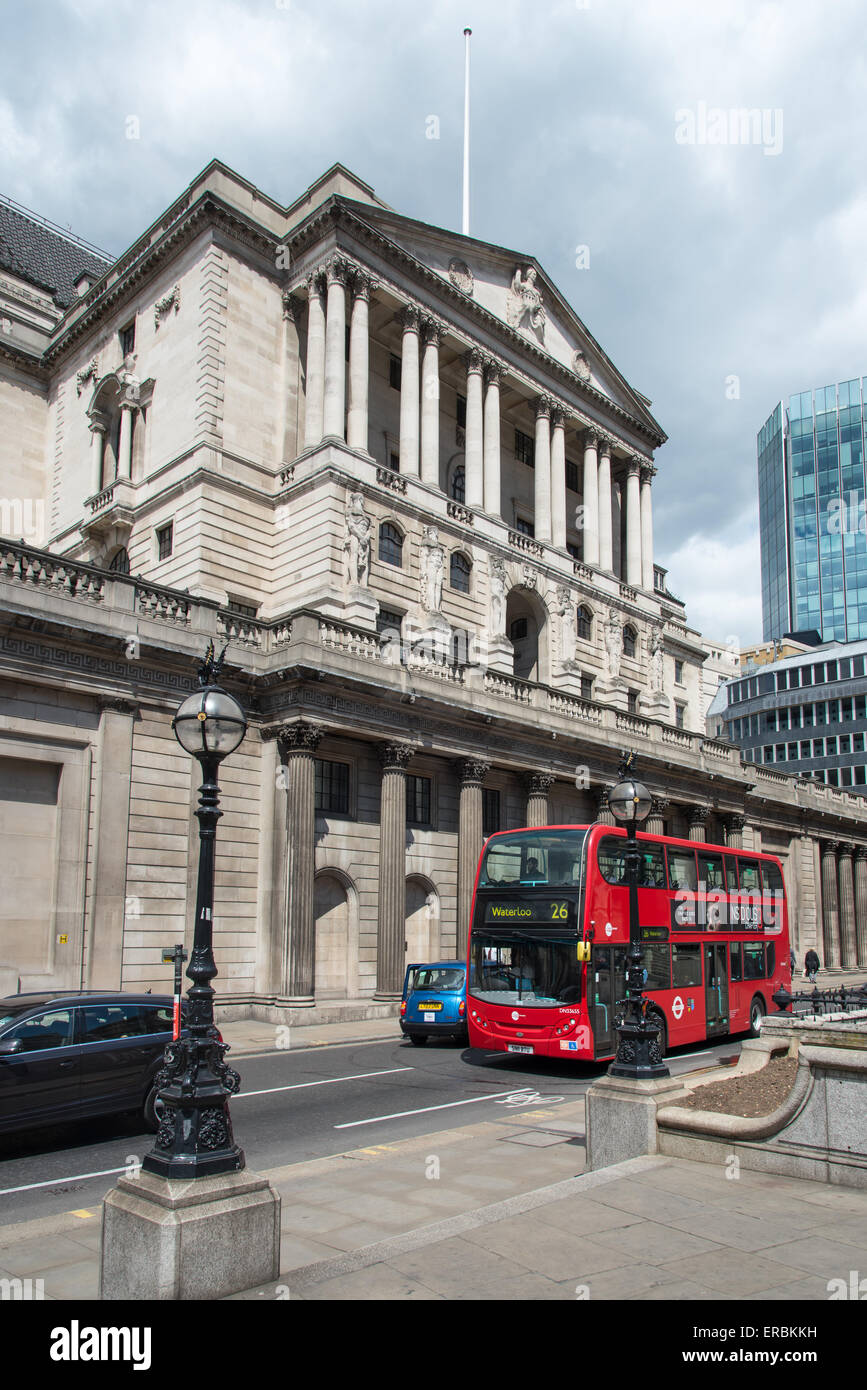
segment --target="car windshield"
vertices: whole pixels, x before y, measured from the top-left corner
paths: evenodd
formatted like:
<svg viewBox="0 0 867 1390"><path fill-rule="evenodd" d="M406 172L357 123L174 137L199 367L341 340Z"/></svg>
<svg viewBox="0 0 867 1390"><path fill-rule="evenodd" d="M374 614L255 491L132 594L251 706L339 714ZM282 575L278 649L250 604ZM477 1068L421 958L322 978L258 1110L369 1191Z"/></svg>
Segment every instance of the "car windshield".
<svg viewBox="0 0 867 1390"><path fill-rule="evenodd" d="M556 940L548 936L543 940L514 933L504 936L494 932L474 930L472 941L470 989L474 997L489 1003L512 1005L520 1003L523 1007L546 1007L579 1001L581 996L581 966L577 958L576 939Z"/></svg>
<svg viewBox="0 0 867 1390"><path fill-rule="evenodd" d="M479 887L527 886L580 887L582 850L587 828L567 829L522 830L511 834L492 837L487 844L479 877Z"/></svg>
<svg viewBox="0 0 867 1390"><path fill-rule="evenodd" d="M457 967L421 967L411 975L409 983L409 993L419 990L427 992L448 992L461 989L464 983L465 971Z"/></svg>

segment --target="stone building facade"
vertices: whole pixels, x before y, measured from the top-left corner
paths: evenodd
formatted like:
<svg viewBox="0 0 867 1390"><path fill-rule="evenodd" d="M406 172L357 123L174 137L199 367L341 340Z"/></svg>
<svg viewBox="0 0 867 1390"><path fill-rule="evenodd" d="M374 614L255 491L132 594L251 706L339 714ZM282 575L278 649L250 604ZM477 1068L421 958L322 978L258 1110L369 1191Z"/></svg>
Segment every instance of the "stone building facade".
<svg viewBox="0 0 867 1390"><path fill-rule="evenodd" d="M650 829L778 852L784 865L799 953L815 942L832 965L867 964L867 819L860 800L742 762L734 746L704 734L702 686L707 649L653 562L652 481L664 435L645 398L631 388L534 259L402 217L339 165L286 209L216 162L114 263L7 208L0 254L0 439L9 467L0 563L0 817L6 890L0 924L0 986L167 987L160 949L191 935L197 858L196 767L175 741L170 726L209 638L227 646L224 680L250 712L247 739L221 770L222 812L217 842L216 951L222 1005L277 1019L393 1010L407 960L452 956L464 948L475 867L484 835L497 828L599 819L623 746L635 747L655 799Z"/></svg>

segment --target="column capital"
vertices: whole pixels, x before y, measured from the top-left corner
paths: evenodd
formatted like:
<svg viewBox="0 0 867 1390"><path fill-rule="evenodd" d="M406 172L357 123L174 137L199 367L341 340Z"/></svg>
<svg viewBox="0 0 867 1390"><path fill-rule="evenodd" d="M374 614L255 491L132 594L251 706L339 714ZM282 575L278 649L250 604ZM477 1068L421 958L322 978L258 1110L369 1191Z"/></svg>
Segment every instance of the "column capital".
<svg viewBox="0 0 867 1390"><path fill-rule="evenodd" d="M421 324L425 345L439 347L446 330L446 326L444 322L434 316L428 315L422 318Z"/></svg>
<svg viewBox="0 0 867 1390"><path fill-rule="evenodd" d="M485 360L484 354L480 348L476 346L471 346L464 354L463 360L468 374L475 373L482 374L484 368Z"/></svg>
<svg viewBox="0 0 867 1390"><path fill-rule="evenodd" d="M821 851L824 856L836 856L840 848L840 842L836 840L822 838L820 841Z"/></svg>
<svg viewBox="0 0 867 1390"><path fill-rule="evenodd" d="M352 269L352 263L340 255L336 254L329 257L325 264L324 269L327 281L329 287L336 283L345 286Z"/></svg>
<svg viewBox="0 0 867 1390"><path fill-rule="evenodd" d="M855 846L855 856L857 861L860 862L867 861L867 845L859 844Z"/></svg>
<svg viewBox="0 0 867 1390"><path fill-rule="evenodd" d="M666 797L662 797L652 796L649 817L663 817L667 811L670 805L670 799Z"/></svg>
<svg viewBox="0 0 867 1390"><path fill-rule="evenodd" d="M584 430L584 446L585 450L596 450L599 444L600 436L598 431L589 427Z"/></svg>
<svg viewBox="0 0 867 1390"><path fill-rule="evenodd" d="M353 298L369 301L371 294L378 288L379 284L375 277L364 268L350 261L350 270L349 279Z"/></svg>
<svg viewBox="0 0 867 1390"><path fill-rule="evenodd" d="M845 857L852 858L855 852L855 847L849 842L841 841L843 842L838 842L839 854L841 858Z"/></svg>
<svg viewBox="0 0 867 1390"><path fill-rule="evenodd" d="M551 413L556 403L552 396L545 394L540 394L532 403L536 418L550 418Z"/></svg>
<svg viewBox="0 0 867 1390"><path fill-rule="evenodd" d="M100 711L108 711L133 716L137 714L140 707L135 701L119 696L107 694L101 694L96 697Z"/></svg>
<svg viewBox="0 0 867 1390"><path fill-rule="evenodd" d="M568 416L568 408L565 403L553 398L551 408L551 423L553 428L565 428L566 421Z"/></svg>
<svg viewBox="0 0 867 1390"><path fill-rule="evenodd" d="M627 477L635 476L640 478L640 471L643 461L639 456L632 455L626 461L626 471Z"/></svg>
<svg viewBox="0 0 867 1390"><path fill-rule="evenodd" d="M377 743L377 752L383 771L394 771L405 772L408 763L417 751L415 745L395 740Z"/></svg>
<svg viewBox="0 0 867 1390"><path fill-rule="evenodd" d="M399 311L397 317L404 332L409 331L419 334L421 323L421 312L420 307L412 303L406 303Z"/></svg>
<svg viewBox="0 0 867 1390"><path fill-rule="evenodd" d="M285 320L290 320L296 324L300 321L303 305L302 301L299 300L294 291L288 289L284 289L281 296L282 304L282 315Z"/></svg>
<svg viewBox="0 0 867 1390"><path fill-rule="evenodd" d="M291 753L314 753L325 731L321 725L309 724L299 721L288 723L282 723L274 732L273 736L277 739L281 755L284 759Z"/></svg>
<svg viewBox="0 0 867 1390"><path fill-rule="evenodd" d="M326 278L326 270L324 265L319 265L308 272L305 279L308 295L308 299L312 298L320 293Z"/></svg>
<svg viewBox="0 0 867 1390"><path fill-rule="evenodd" d="M100 412L94 411L90 416L88 422L88 427L91 433L107 433L108 427L108 420L106 416Z"/></svg>
<svg viewBox="0 0 867 1390"><path fill-rule="evenodd" d="M706 805L697 804L689 807L689 822L690 826L705 826L711 813L711 808Z"/></svg>
<svg viewBox="0 0 867 1390"><path fill-rule="evenodd" d="M497 359L489 356L485 356L484 361L484 379L487 385L491 385L498 386L506 370L506 365Z"/></svg>
<svg viewBox="0 0 867 1390"><path fill-rule="evenodd" d="M646 461L641 461L639 470L641 483L650 485L657 471L654 465Z"/></svg>
<svg viewBox="0 0 867 1390"><path fill-rule="evenodd" d="M747 823L747 818L745 814L739 813L728 813L723 815L722 819L726 830L727 835L741 834Z"/></svg>
<svg viewBox="0 0 867 1390"><path fill-rule="evenodd" d="M615 441L612 437L604 433L600 432L598 435L598 451L600 456L606 456L610 458Z"/></svg>
<svg viewBox="0 0 867 1390"><path fill-rule="evenodd" d="M556 779L553 773L528 772L522 775L525 787L529 795L546 796Z"/></svg>
<svg viewBox="0 0 867 1390"><path fill-rule="evenodd" d="M459 776L462 786L481 786L490 769L490 762L476 758L469 758L455 760L454 766Z"/></svg>

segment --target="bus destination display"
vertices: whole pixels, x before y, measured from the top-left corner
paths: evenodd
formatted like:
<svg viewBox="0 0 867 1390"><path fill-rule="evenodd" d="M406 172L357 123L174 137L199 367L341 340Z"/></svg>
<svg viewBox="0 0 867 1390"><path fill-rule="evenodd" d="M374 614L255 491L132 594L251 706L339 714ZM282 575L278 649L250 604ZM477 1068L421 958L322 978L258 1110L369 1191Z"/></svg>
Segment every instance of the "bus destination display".
<svg viewBox="0 0 867 1390"><path fill-rule="evenodd" d="M574 910L568 900L560 898L541 898L532 900L496 899L485 904L485 923L511 926L525 924L565 925L574 915Z"/></svg>

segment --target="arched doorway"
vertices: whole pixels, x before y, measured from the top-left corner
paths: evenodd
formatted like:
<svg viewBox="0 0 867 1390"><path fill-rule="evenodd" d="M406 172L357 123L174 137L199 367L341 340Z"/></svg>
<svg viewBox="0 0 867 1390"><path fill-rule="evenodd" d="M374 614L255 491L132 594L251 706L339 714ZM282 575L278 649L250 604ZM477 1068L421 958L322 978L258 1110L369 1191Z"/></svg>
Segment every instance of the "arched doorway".
<svg viewBox="0 0 867 1390"><path fill-rule="evenodd" d="M519 587L514 589L508 594L506 616L506 633L514 647L514 674L516 678L537 682L545 680L547 671L547 612L539 597L531 590Z"/></svg>
<svg viewBox="0 0 867 1390"><path fill-rule="evenodd" d="M431 881L421 876L411 876L406 881L406 963L438 960L441 953L439 896Z"/></svg>
<svg viewBox="0 0 867 1390"><path fill-rule="evenodd" d="M353 962L354 934L353 928L354 888L333 872L325 871L316 875L314 882L315 955L314 970L314 998L321 1001L354 997L355 986Z"/></svg>

